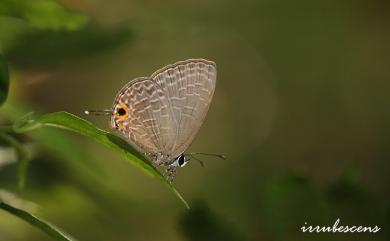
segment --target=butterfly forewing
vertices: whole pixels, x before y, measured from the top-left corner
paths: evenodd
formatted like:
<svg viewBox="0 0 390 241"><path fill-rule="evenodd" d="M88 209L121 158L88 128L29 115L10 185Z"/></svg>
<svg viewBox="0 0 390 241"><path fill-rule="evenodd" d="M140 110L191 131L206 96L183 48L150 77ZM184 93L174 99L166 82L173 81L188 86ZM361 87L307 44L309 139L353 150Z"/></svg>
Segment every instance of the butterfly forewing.
<svg viewBox="0 0 390 241"><path fill-rule="evenodd" d="M174 157L180 155L188 148L202 124L209 108L212 97L214 92L216 80L216 68L214 63L206 60L188 60L167 67L158 71L152 75L152 79L157 83L166 95L171 111L173 121L169 122L169 133L168 140L163 144L165 152L169 153Z"/></svg>
<svg viewBox="0 0 390 241"><path fill-rule="evenodd" d="M132 81L128 84L119 92L114 104L114 110L120 105L125 104L128 108L128 115L118 130L137 148L143 152L151 154L161 154L168 161L180 155L188 148L202 124L209 108L212 97L214 92L216 80L216 67L214 63L203 59L192 59L173 64L157 71L150 78L139 78Z"/></svg>

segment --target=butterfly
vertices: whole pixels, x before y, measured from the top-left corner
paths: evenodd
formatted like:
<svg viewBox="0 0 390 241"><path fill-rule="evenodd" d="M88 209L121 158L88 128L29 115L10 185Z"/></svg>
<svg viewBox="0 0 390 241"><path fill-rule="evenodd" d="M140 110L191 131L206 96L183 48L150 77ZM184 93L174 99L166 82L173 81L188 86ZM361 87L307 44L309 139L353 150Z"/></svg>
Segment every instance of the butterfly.
<svg viewBox="0 0 390 241"><path fill-rule="evenodd" d="M140 152L149 157L155 165L166 167L167 179L172 181L176 172L176 168L185 166L192 157L199 160L192 155L185 152L193 141L204 121L212 100L216 85L217 70L215 62L203 59L189 59L184 61L180 61L157 70L151 76L135 78L129 82L120 90L115 98L112 109L100 111L86 111L86 114L95 113L95 114L104 113L110 115L110 127L117 131L133 146ZM213 155L223 158L224 155L197 153L198 154Z"/></svg>

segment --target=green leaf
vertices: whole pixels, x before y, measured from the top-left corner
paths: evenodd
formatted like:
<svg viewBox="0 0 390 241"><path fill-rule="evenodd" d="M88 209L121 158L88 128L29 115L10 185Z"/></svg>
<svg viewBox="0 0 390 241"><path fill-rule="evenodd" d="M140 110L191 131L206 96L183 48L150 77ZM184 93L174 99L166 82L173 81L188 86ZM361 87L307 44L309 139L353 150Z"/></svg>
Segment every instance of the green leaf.
<svg viewBox="0 0 390 241"><path fill-rule="evenodd" d="M0 133L0 139L3 140L13 146L18 160L18 187L20 194L24 188L28 169L29 163L27 152L20 142L11 136L6 134Z"/></svg>
<svg viewBox="0 0 390 241"><path fill-rule="evenodd" d="M61 231L56 227L49 223L20 208L18 208L6 203L0 199L0 208L6 211L11 214L16 216L25 221L36 227L50 236L57 240L64 241L70 241L75 240L68 235Z"/></svg>
<svg viewBox="0 0 390 241"><path fill-rule="evenodd" d="M0 106L5 102L8 94L9 86L9 79L8 68L5 60L3 56L1 54L0 56Z"/></svg>
<svg viewBox="0 0 390 241"><path fill-rule="evenodd" d="M169 189L175 193L178 198L182 201L187 208L189 208L188 204L181 195L151 163L141 154L137 151L126 141L115 135L98 128L91 123L75 115L65 112L55 112L43 116L34 121L34 120L24 117L24 123L19 122L14 128L16 132L26 132L42 127L47 126L65 129L75 132L88 137L110 148L118 153L123 157L131 164L137 167L149 175L157 178L166 185Z"/></svg>
<svg viewBox="0 0 390 241"><path fill-rule="evenodd" d="M66 9L65 7L58 3L54 1L46 0L37 0L32 2L28 2L25 6L29 9L25 13L24 18L32 25L38 28L47 29L59 30L60 29L75 30L85 25L88 19L84 16Z"/></svg>
<svg viewBox="0 0 390 241"><path fill-rule="evenodd" d="M45 153L55 156L66 171L65 175L72 175L64 177L69 181L77 184L81 191L104 208L112 211L117 210L114 206L112 197L113 195L128 204L133 201L128 195L124 196L115 184L106 181L104 177L106 173L101 165L97 165L97 163L103 163L103 157L90 150L88 150L80 144L81 139L71 133L57 128L42 128L38 130L29 132L24 135L28 140L39 144L39 148L44 148ZM0 110L0 116L5 118L7 122L14 123L23 119L27 120L32 118L28 113L32 113L31 110L37 111L36 116L41 116L40 112L38 107L33 107L26 104L16 103L12 100L6 103ZM12 125L3 127L3 131L7 133L15 132ZM0 127L0 132L2 131L2 127Z"/></svg>
<svg viewBox="0 0 390 241"><path fill-rule="evenodd" d="M38 0L30 1L8 0L2 0L0 3L0 15L3 15L12 17L22 19L28 23L31 27L40 29L59 30L63 29L69 31L76 30L84 26L88 20L87 17L74 11L68 9L63 5L52 0Z"/></svg>

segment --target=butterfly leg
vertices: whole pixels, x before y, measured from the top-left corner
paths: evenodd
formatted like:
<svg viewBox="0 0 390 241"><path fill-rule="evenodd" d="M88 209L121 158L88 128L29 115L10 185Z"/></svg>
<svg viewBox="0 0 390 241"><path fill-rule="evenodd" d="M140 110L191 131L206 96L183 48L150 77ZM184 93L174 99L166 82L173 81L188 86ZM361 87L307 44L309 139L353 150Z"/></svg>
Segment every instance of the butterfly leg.
<svg viewBox="0 0 390 241"><path fill-rule="evenodd" d="M163 159L164 161L163 154L161 153L144 153L144 155L151 159L153 163L153 164L157 164L154 166L161 166L159 165L163 164Z"/></svg>
<svg viewBox="0 0 390 241"><path fill-rule="evenodd" d="M164 156L162 153L157 153L156 155L155 153L155 158L154 160L156 164L160 166L164 164L165 157Z"/></svg>
<svg viewBox="0 0 390 241"><path fill-rule="evenodd" d="M165 177L169 183L172 183L175 177L176 171L176 167L174 166L168 166L166 170L164 177L165 175Z"/></svg>

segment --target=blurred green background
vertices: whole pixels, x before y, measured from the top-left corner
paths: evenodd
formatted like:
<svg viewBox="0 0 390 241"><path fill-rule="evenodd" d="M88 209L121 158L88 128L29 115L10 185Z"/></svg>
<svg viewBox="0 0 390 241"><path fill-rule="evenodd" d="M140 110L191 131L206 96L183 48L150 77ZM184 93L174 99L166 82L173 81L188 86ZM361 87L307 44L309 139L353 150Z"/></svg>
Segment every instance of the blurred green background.
<svg viewBox="0 0 390 241"><path fill-rule="evenodd" d="M184 59L201 57L215 61L218 66L217 88L212 105L204 125L190 149L194 151L226 154L227 160L204 158L205 168L194 161L178 172L175 185L193 207L189 211L160 183L131 166L110 150L88 139L62 131L44 130L16 137L26 145L32 159L22 197L34 203L34 212L60 227L79 240L214 240L389 240L390 208L389 204L390 136L390 27L389 0L308 1L264 0L165 1L117 0L112 1L92 0L38 0L34 1L0 0L0 50L10 66L11 87L7 104L1 108L0 122L5 125L29 110L40 113L65 110L88 119L108 131L108 120L104 117L83 117L84 109L110 108L117 91L132 78L149 75L162 66ZM17 218L0 211L0 241L51 240L48 236ZM304 224L332 226L338 217L343 225L379 226L383 229L375 234L318 234L302 233L300 229ZM10 148L0 147L0 191L17 192L16 164L10 157Z"/></svg>

